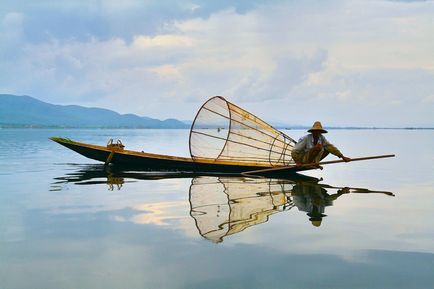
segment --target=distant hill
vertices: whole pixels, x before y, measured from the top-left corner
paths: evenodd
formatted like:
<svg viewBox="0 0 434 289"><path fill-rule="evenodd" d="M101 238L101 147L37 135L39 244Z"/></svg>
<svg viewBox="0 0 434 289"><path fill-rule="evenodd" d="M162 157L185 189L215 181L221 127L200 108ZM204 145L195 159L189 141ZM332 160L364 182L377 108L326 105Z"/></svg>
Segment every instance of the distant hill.
<svg viewBox="0 0 434 289"><path fill-rule="evenodd" d="M175 119L160 120L147 117L142 117L132 114L121 114L107 109L95 108L90 108L74 105L55 105L44 102L29 96L21 96L5 94L0 94L0 127L71 127L94 128L190 128L188 124Z"/></svg>

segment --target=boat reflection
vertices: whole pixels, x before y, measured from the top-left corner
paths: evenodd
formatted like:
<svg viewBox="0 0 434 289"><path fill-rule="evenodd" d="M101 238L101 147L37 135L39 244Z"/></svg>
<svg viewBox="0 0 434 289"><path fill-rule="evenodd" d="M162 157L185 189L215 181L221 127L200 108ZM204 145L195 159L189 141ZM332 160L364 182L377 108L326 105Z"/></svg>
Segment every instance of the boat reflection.
<svg viewBox="0 0 434 289"><path fill-rule="evenodd" d="M109 190L120 190L125 183L132 182L139 180L156 180L178 178L192 178L204 175L204 174L188 172L162 171L133 171L120 169L113 167L107 167L100 164L91 165L69 164L68 165L72 171L63 176L54 178L55 182L51 184L51 191L62 190L62 184L71 183L78 185L92 185L107 184ZM227 176L232 176L235 174L227 174Z"/></svg>
<svg viewBox="0 0 434 289"><path fill-rule="evenodd" d="M272 214L290 210L296 210L305 212L309 221L314 227L319 227L326 216L325 211L326 207L332 206L334 201L344 194L357 193L374 193L394 196L392 192L380 191L374 191L362 188L336 187L320 183L318 179L301 175L293 175L289 178L258 178L244 177L237 175L217 175L213 176L184 172L137 172L108 169L100 165L78 166L78 169L62 177L58 177L52 185L52 190L61 189L61 183L73 183L79 185L107 184L109 190L120 190L125 183L132 182L136 180L152 180L174 178L192 178L189 191L190 215L194 220L200 235L209 240L216 243L222 242L225 237L241 232L252 226L267 222Z"/></svg>

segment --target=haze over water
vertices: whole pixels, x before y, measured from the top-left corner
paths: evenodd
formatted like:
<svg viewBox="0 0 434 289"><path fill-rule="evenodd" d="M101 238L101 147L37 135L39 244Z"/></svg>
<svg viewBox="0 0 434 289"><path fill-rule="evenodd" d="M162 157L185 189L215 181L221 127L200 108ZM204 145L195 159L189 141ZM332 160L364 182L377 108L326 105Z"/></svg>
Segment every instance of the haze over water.
<svg viewBox="0 0 434 289"><path fill-rule="evenodd" d="M323 171L307 172L309 176L324 179L318 183L310 181L213 177L197 177L149 179L156 176L138 172L104 171L99 163L85 158L49 140L50 136L60 136L83 142L103 145L111 138L122 140L127 149L175 155L188 156L188 130L87 130L1 129L0 137L0 179L3 189L0 195L0 288L215 288L431 288L434 283L434 232L431 227L434 216L434 130L332 130L325 136L347 155L353 157L395 153L395 158L325 166ZM284 131L296 140L304 134L303 130ZM323 217L318 228L310 219L316 214ZM323 213L312 212L312 206L322 207Z"/></svg>

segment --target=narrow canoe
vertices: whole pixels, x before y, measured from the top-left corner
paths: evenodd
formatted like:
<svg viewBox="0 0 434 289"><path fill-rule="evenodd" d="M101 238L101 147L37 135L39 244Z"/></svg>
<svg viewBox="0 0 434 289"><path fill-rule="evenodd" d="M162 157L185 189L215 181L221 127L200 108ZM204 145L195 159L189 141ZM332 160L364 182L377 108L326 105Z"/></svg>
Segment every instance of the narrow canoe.
<svg viewBox="0 0 434 289"><path fill-rule="evenodd" d="M241 164L234 161L227 161L208 159L202 159L196 160L186 157L173 156L128 150L114 150L104 146L83 143L64 138L56 137L50 139L88 158L99 161L112 164L118 166L132 168L140 170L163 170L176 171L199 172L239 173L248 171L272 168L272 166L245 163ZM284 170L286 174L309 169L310 168L296 168Z"/></svg>

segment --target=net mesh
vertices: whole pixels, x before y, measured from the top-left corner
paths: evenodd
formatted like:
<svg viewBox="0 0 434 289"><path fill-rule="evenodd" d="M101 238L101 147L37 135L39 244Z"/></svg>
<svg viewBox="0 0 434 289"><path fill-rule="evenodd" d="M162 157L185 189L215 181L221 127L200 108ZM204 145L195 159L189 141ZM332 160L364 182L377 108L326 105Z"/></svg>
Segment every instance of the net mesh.
<svg viewBox="0 0 434 289"><path fill-rule="evenodd" d="M230 161L237 162L241 164L273 166L282 166L295 164L291 156L291 152L296 142L285 134L274 128L254 115L239 107L227 101L223 97L217 96L210 99L200 108L192 125L190 136L190 153L193 160L200 160L202 159L220 161Z"/></svg>
<svg viewBox="0 0 434 289"><path fill-rule="evenodd" d="M274 214L285 210L285 206L293 205L289 195L294 185L292 182L272 179L256 179L213 177L201 177L193 179L190 189L190 201L191 209L190 214L195 219L196 225L201 235L207 239L217 243L222 241L224 237L235 234L244 230L249 227L267 222L269 217Z"/></svg>

